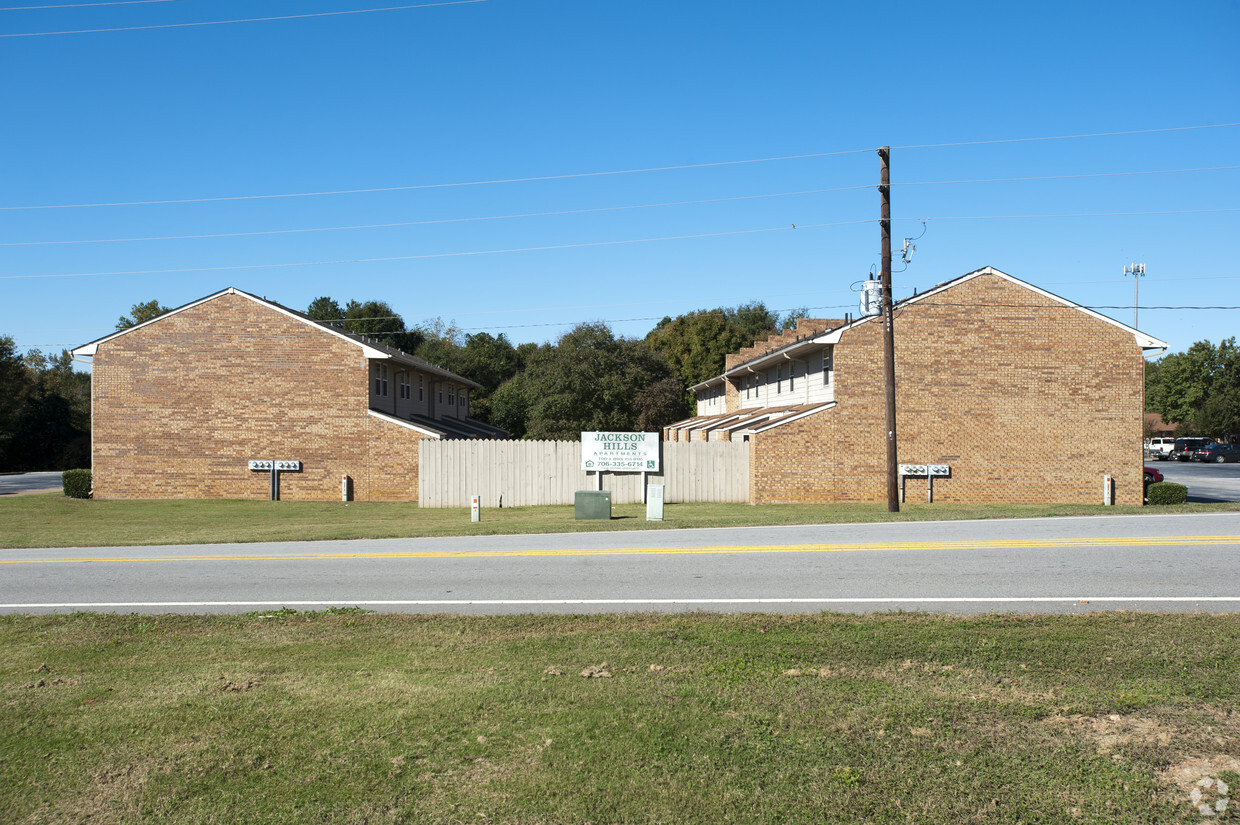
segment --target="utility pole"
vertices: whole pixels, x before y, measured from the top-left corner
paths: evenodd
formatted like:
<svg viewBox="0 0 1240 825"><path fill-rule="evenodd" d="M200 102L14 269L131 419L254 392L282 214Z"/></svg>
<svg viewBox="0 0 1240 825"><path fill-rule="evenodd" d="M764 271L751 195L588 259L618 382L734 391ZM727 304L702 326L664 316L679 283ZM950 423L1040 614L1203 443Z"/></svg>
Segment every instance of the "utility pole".
<svg viewBox="0 0 1240 825"><path fill-rule="evenodd" d="M892 297L892 271L889 158L890 146L882 146L878 151L881 165L879 190L881 206L880 218L881 240L881 311L884 321L883 353L884 357L886 444L887 496L889 513L899 512L899 493L896 427L894 339Z"/></svg>
<svg viewBox="0 0 1240 825"><path fill-rule="evenodd" d="M1139 278L1145 276L1145 264L1133 263L1124 267L1124 272L1125 276L1132 275L1134 279L1134 316L1133 329L1137 328L1139 301L1138 296L1139 292L1138 288Z"/></svg>

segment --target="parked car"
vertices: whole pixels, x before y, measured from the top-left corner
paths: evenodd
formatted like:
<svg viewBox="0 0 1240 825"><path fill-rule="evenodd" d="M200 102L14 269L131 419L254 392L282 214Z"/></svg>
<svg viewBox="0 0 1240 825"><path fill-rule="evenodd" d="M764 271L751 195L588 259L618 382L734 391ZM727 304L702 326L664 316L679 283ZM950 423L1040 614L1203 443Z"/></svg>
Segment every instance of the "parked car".
<svg viewBox="0 0 1240 825"><path fill-rule="evenodd" d="M1144 466L1144 484L1147 488L1152 483L1160 482L1164 480L1163 474L1156 468L1149 466Z"/></svg>
<svg viewBox="0 0 1240 825"><path fill-rule="evenodd" d="M1145 447L1150 457L1160 461L1167 459L1174 448L1176 438L1170 437L1156 437L1148 439L1145 443Z"/></svg>
<svg viewBox="0 0 1240 825"><path fill-rule="evenodd" d="M1240 444L1211 443L1193 452L1193 459L1198 461L1215 463L1240 462Z"/></svg>
<svg viewBox="0 0 1240 825"><path fill-rule="evenodd" d="M1171 457L1178 461L1188 461L1193 459L1193 455L1195 451L1215 442L1212 438L1194 437L1176 438Z"/></svg>

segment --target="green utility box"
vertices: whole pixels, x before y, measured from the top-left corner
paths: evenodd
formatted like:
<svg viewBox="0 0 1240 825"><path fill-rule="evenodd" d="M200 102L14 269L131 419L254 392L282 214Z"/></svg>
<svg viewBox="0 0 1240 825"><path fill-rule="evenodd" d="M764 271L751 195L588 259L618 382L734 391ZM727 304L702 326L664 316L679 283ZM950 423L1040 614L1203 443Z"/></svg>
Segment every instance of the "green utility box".
<svg viewBox="0 0 1240 825"><path fill-rule="evenodd" d="M611 491L575 491L575 520L611 520Z"/></svg>

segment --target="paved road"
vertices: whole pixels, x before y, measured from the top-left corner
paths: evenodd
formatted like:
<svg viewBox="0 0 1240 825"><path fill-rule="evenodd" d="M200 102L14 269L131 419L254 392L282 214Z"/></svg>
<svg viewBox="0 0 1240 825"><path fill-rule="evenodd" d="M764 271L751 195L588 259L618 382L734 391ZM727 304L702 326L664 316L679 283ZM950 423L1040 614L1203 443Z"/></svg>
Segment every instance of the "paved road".
<svg viewBox="0 0 1240 825"><path fill-rule="evenodd" d="M237 612L283 607L357 606L386 611L474 613L638 611L763 611L780 612L921 610L954 613L1003 611L1072 613L1111 609L1240 612L1240 513L757 528L561 535L127 548L0 550L0 611Z"/></svg>
<svg viewBox="0 0 1240 825"><path fill-rule="evenodd" d="M4 474L0 474L0 495L14 495L20 493L62 489L62 472L43 472Z"/></svg>

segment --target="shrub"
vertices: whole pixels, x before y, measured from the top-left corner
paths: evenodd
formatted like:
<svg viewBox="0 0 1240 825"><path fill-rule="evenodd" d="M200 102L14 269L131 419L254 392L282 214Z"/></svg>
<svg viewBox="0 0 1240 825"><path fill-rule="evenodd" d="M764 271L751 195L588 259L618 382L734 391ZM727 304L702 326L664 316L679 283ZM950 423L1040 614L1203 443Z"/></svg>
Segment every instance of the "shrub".
<svg viewBox="0 0 1240 825"><path fill-rule="evenodd" d="M64 496L85 499L91 497L92 474L90 469L73 469L62 472L62 481Z"/></svg>
<svg viewBox="0 0 1240 825"><path fill-rule="evenodd" d="M1171 482L1157 482L1150 485L1147 489L1147 501L1151 505L1183 504L1187 498L1187 486Z"/></svg>

